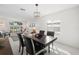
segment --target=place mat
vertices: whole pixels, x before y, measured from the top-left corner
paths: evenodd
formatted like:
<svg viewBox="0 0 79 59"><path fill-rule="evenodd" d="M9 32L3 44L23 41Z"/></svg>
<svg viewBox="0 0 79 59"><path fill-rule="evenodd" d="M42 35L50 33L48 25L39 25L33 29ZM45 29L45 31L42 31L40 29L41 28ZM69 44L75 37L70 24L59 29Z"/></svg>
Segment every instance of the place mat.
<svg viewBox="0 0 79 59"><path fill-rule="evenodd" d="M13 53L10 45L9 40L8 38L4 39L2 40L1 38L0 42L1 44L0 43L1 46L0 51L0 55L13 55Z"/></svg>

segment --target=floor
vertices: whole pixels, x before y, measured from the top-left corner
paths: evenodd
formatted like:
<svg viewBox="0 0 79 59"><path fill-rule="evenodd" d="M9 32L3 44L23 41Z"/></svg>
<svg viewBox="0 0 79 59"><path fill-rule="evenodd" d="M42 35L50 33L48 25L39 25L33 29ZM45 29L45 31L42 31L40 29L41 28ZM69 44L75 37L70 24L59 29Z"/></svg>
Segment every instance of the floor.
<svg viewBox="0 0 79 59"><path fill-rule="evenodd" d="M79 49L68 46L57 42L55 42L52 50L52 44L51 47L50 51L52 51L50 53L46 53L46 55L79 55ZM18 52L19 48L18 50L19 45L19 41L17 40L18 41L13 41L11 37L9 39L12 49L14 55L18 55L22 54ZM24 49L24 51L24 56L26 53ZM54 50L53 51L53 49L54 49Z"/></svg>
<svg viewBox="0 0 79 59"><path fill-rule="evenodd" d="M2 39L0 39L0 44L1 44L1 47L0 47L0 55L12 55L13 53L12 53L12 50L8 38L6 37L6 38L2 38ZM1 44L2 43L2 44Z"/></svg>

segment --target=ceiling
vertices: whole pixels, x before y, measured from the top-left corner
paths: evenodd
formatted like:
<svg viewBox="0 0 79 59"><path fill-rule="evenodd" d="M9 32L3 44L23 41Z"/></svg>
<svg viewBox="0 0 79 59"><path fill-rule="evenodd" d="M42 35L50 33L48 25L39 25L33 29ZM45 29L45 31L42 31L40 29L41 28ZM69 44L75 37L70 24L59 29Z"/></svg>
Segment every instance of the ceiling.
<svg viewBox="0 0 79 59"><path fill-rule="evenodd" d="M0 4L0 16L8 17L13 18L18 18L22 19L33 18L34 17L33 13L35 9L35 5L33 4ZM40 11L40 15L41 17L49 14L54 13L61 11L65 9L71 8L79 5L75 4L77 5L73 4L39 4L38 8L40 8L38 10ZM24 11L20 10L20 8L26 9Z"/></svg>

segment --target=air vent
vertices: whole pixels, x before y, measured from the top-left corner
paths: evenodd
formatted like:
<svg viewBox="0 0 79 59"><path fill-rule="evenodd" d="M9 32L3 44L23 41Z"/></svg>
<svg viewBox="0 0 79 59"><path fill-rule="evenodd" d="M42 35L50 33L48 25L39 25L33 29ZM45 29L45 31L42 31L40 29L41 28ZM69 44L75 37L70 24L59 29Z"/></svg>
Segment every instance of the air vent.
<svg viewBox="0 0 79 59"><path fill-rule="evenodd" d="M26 9L22 8L19 9L22 11L26 11Z"/></svg>

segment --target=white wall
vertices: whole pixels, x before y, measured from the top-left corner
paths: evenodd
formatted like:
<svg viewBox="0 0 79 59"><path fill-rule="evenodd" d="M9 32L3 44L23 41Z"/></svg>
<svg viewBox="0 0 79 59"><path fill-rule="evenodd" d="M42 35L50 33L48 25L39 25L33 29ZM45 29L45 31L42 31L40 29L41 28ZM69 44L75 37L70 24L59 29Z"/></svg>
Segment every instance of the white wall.
<svg viewBox="0 0 79 59"><path fill-rule="evenodd" d="M47 27L42 25L46 24L46 21L50 20L54 21L55 20L61 20L61 31L60 35L58 39L58 41L64 44L70 45L70 46L74 47L79 48L79 7L76 7L72 8L58 12L57 13L48 15L43 17L41 21L42 22L41 25L42 26L45 28Z"/></svg>
<svg viewBox="0 0 79 59"><path fill-rule="evenodd" d="M2 27L1 25L0 27L0 31L7 31L9 29L8 24L8 20L7 19L5 20L4 18L0 17L0 21L4 22L3 23Z"/></svg>

